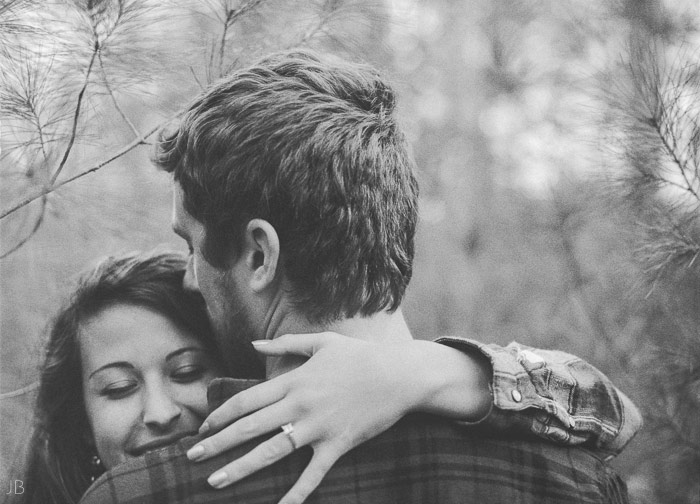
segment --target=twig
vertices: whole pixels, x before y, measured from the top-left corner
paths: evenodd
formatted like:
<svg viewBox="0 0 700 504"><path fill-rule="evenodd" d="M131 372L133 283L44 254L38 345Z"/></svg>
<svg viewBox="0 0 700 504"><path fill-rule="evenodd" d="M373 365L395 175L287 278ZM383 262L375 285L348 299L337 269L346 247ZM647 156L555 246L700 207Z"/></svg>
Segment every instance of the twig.
<svg viewBox="0 0 700 504"><path fill-rule="evenodd" d="M295 45L305 45L319 33L322 32L327 23L331 16L329 12L324 15L319 17L319 20L315 25L308 29Z"/></svg>
<svg viewBox="0 0 700 504"><path fill-rule="evenodd" d="M44 194L41 199L41 206L40 211L32 228L30 232L22 239L11 248L5 252L0 255L0 260L4 259L21 248L25 244L29 241L29 239L35 235L42 223L44 219L45 214L47 197Z"/></svg>
<svg viewBox="0 0 700 504"><path fill-rule="evenodd" d="M677 165L686 184L685 187L678 185L692 194L696 200L700 200L697 193L694 189L690 180L688 179L686 171L688 170L685 163L678 157L677 150L677 143L674 133L667 128L666 135L662 129L660 121L656 117L652 117L650 123L659 136L667 152L671 157L672 161ZM669 143L667 136L671 136L671 143ZM671 182L664 179L664 182Z"/></svg>
<svg viewBox="0 0 700 504"><path fill-rule="evenodd" d="M134 134L135 137L139 137L140 133L133 123L129 119L120 106L109 84L102 57L101 51L98 51L98 58L101 71L102 71L104 84L111 98L115 108L122 118L130 128Z"/></svg>
<svg viewBox="0 0 700 504"><path fill-rule="evenodd" d="M73 122L71 135L62 159L59 165L50 180L50 186L53 187L56 180L64 167L71 152L76 136L80 113L83 97L89 83L91 73L95 60L100 49L99 42L95 39L94 49L87 69L84 83L78 95L76 107Z"/></svg>
<svg viewBox="0 0 700 504"><path fill-rule="evenodd" d="M39 387L39 381L37 381L18 389L10 392L0 393L0 399L6 399L20 396L32 391Z"/></svg>
<svg viewBox="0 0 700 504"><path fill-rule="evenodd" d="M159 130L166 124L181 115L184 111L178 111L177 113L150 130L122 148L109 158L95 166L89 169L79 173L57 184L53 184L47 187L40 188L30 195L18 202L3 210L0 214L0 220L11 214L35 200L51 193L57 189L82 177L98 170L132 150L138 146L145 143L144 141Z"/></svg>
<svg viewBox="0 0 700 504"><path fill-rule="evenodd" d="M259 6L264 0L251 0L246 3L237 9L232 9L227 11L224 21L224 27L219 47L219 77L222 77L224 73L223 71L225 55L226 38L228 33L228 29L235 24L240 17Z"/></svg>
<svg viewBox="0 0 700 504"><path fill-rule="evenodd" d="M294 43L286 47L289 48L299 45L304 47L311 40L319 34L328 36L332 39L337 41L338 39L329 34L328 30L326 28L330 20L341 11L342 6L342 2L338 2L333 0L326 0L318 17L318 22L308 28L300 38Z"/></svg>
<svg viewBox="0 0 700 504"><path fill-rule="evenodd" d="M193 77L193 78L201 90L205 89L204 88L204 87L199 79L196 74L192 66L190 66L189 69Z"/></svg>
<svg viewBox="0 0 700 504"><path fill-rule="evenodd" d="M229 26L230 19L234 11L228 11L227 15L225 20L220 43L219 48L219 62L218 77L223 77L223 64L225 53L226 38Z"/></svg>

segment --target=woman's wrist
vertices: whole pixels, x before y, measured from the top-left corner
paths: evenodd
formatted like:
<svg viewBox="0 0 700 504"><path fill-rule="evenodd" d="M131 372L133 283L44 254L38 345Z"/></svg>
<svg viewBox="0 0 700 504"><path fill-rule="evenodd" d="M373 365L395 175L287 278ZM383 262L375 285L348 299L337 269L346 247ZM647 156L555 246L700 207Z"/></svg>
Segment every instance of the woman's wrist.
<svg viewBox="0 0 700 504"><path fill-rule="evenodd" d="M475 350L463 350L427 341L416 340L412 343L413 367L409 386L414 387L416 391L420 391L415 406L410 410L425 412L472 422L479 421L488 415L492 408L493 400L491 389L492 367L487 357Z"/></svg>

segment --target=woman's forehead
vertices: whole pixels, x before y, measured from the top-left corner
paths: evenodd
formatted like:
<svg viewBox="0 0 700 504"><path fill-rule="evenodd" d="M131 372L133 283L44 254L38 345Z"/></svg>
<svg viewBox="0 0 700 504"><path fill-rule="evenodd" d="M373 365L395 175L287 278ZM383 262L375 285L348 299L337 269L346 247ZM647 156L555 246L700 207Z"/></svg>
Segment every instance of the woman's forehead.
<svg viewBox="0 0 700 504"><path fill-rule="evenodd" d="M155 359L164 359L170 353L184 347L202 347L201 343L185 328L164 315L148 307L129 304L115 304L103 309L82 323L79 338L82 358L86 367L98 367L113 360L124 360L129 362L146 363Z"/></svg>

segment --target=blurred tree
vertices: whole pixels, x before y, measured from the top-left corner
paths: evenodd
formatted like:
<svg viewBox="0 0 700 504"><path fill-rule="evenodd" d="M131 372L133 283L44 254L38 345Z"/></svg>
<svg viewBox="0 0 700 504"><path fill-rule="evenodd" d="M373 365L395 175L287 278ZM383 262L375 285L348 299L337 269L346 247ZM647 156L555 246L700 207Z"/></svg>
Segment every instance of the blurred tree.
<svg viewBox="0 0 700 504"><path fill-rule="evenodd" d="M700 360L698 256L697 147L698 4L694 1L466 1L402 2L421 22L408 29L396 29L396 69L409 84L414 142L423 177L424 215L413 291L409 292L407 313L418 334L456 333L502 343L514 340L533 345L564 349L588 359L609 375L643 410L648 423L636 442L614 462L628 480L633 502L699 502L697 423L688 425L697 416Z"/></svg>
<svg viewBox="0 0 700 504"><path fill-rule="evenodd" d="M167 178L147 167L153 132L177 114L189 97L221 74L275 48L306 44L362 57L386 69L401 92L401 109L420 170L422 205L414 281L407 295L406 312L415 334L422 337L453 333L504 344L512 341L565 350L588 359L612 378L643 410L648 424L635 442L614 462L627 480L634 503L698 503L700 376L700 276L698 214L698 74L698 0L388 0L382 1L186 0L64 0L48 3L33 0L0 0L0 216L0 338L0 393L31 383L39 333L58 301L63 282L93 257L123 248L149 248L158 243L177 244L169 230ZM2 463L7 463L24 428L20 420L30 406L25 393L0 402Z"/></svg>
<svg viewBox="0 0 700 504"><path fill-rule="evenodd" d="M643 25L633 35L624 71L618 71L610 97L612 112L608 119L617 132L611 144L621 164L612 182L615 193L628 212L636 259L643 269L640 279L647 292L646 298L649 314L637 371L647 396L644 406L647 414L648 460L661 463L648 468L655 495L648 502L700 503L700 430L697 419L700 415L700 249L700 63L697 47L689 46L689 36L696 31L694 27L687 33L670 30L666 22L662 27Z"/></svg>

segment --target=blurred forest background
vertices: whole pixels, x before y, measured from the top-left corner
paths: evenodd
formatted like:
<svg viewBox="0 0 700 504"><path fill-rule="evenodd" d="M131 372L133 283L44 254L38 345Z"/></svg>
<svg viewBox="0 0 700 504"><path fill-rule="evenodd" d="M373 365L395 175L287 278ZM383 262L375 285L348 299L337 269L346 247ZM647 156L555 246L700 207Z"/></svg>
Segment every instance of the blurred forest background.
<svg viewBox="0 0 700 504"><path fill-rule="evenodd" d="M614 463L627 482L634 503L700 503L700 237L700 32L698 0L200 0L55 0L0 0L0 394L0 475L6 476L20 459L31 425L29 420L45 328L75 274L100 255L159 246L185 249L171 231L169 178L149 165L153 132L177 114L190 97L220 75L273 50L302 44L373 63L393 82L400 95L400 112L420 170L422 205L414 279L404 309L417 338L456 334L502 344L515 340L528 345L565 350L587 359L608 375L644 412L645 428Z"/></svg>

